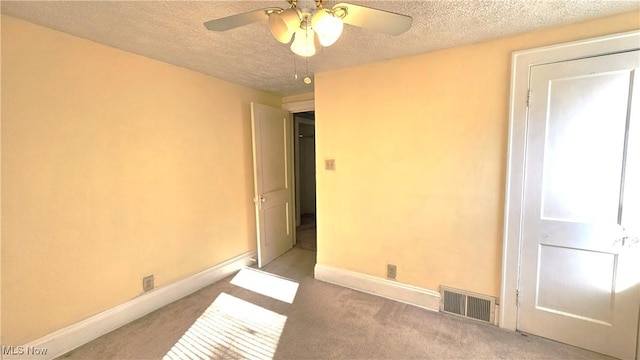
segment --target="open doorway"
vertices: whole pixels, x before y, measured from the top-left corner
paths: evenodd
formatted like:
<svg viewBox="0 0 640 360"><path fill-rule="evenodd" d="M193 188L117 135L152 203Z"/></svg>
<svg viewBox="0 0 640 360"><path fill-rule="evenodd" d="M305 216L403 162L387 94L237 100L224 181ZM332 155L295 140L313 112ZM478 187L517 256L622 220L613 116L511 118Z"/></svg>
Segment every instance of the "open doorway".
<svg viewBox="0 0 640 360"><path fill-rule="evenodd" d="M294 113L294 157L295 165L296 229L296 247L315 252L317 248L316 229L316 179L315 156L315 111L304 112Z"/></svg>

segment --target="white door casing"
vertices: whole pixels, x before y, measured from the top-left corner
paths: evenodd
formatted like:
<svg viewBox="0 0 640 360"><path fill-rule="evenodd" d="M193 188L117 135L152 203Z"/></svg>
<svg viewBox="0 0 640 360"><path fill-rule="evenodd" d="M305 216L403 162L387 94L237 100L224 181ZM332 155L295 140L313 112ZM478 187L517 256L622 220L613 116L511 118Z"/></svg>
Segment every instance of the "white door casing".
<svg viewBox="0 0 640 360"><path fill-rule="evenodd" d="M298 138L299 142L299 157L298 157L300 173L300 182L297 183L300 190L300 212L304 214L316 214L315 195L316 185L315 180L316 176L315 169L315 128L313 123L310 124L300 123L300 134Z"/></svg>
<svg viewBox="0 0 640 360"><path fill-rule="evenodd" d="M640 296L638 281L640 253L631 239L622 239L627 234L636 234L640 216L640 156L637 145L640 140L636 131L638 120L629 109L639 99L634 87L638 82L637 71L640 67L640 52L636 51L550 64L533 66L530 73L530 100L525 163L525 185L517 329L621 358L635 358Z"/></svg>
<svg viewBox="0 0 640 360"><path fill-rule="evenodd" d="M302 206L303 205L301 200L304 194L303 185L304 174L305 160L301 158L305 155L303 142L305 141L301 137L301 130L304 125L312 126L315 130L315 121L303 118L293 114L294 118L294 152L295 174L295 200L296 210L295 212L296 226L301 225L301 215L303 211ZM315 168L315 157L312 159L314 168ZM315 186L313 189L315 195Z"/></svg>
<svg viewBox="0 0 640 360"><path fill-rule="evenodd" d="M512 69L510 103L509 143L507 169L506 193L502 280L500 310L500 326L507 329L516 330L517 324L518 307L516 306L519 274L521 245L523 226L523 212L526 136L527 124L527 104L530 70L532 66L569 60L585 58L640 49L640 30L624 33L611 35L568 43L515 52L512 58ZM637 353L640 353L640 332L636 335Z"/></svg>
<svg viewBox="0 0 640 360"><path fill-rule="evenodd" d="M294 227L292 195L293 178L292 173L292 143L291 138L292 130L290 114L286 111L251 102L254 173L254 198L256 214L258 266L262 267L288 250L292 248L294 239Z"/></svg>

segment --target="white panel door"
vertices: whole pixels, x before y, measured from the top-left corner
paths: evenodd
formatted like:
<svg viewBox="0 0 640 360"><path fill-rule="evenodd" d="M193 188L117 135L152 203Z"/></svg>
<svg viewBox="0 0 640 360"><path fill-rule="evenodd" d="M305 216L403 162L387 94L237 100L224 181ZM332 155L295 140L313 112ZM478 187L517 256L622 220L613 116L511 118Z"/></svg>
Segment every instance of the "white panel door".
<svg viewBox="0 0 640 360"><path fill-rule="evenodd" d="M256 208L258 261L258 266L262 267L293 247L292 178L292 171L291 119L287 111L251 102L254 169L254 200Z"/></svg>
<svg viewBox="0 0 640 360"><path fill-rule="evenodd" d="M525 191L517 326L520 330L613 356L628 359L635 358L640 304L640 255L637 237L640 232L640 153L639 81L640 53L636 51L532 67L525 170Z"/></svg>

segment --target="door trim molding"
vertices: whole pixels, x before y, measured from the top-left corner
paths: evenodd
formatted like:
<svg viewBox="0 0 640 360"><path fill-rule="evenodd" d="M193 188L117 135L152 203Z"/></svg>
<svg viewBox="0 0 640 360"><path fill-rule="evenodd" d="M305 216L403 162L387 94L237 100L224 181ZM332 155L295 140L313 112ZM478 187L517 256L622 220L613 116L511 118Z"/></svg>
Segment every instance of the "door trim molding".
<svg viewBox="0 0 640 360"><path fill-rule="evenodd" d="M294 130L294 143L295 179L294 183L295 191L295 216L296 226L299 226L301 223L301 217L300 182L301 175L300 174L300 149L299 128L300 124L310 125L315 127L315 121L296 116L293 112Z"/></svg>
<svg viewBox="0 0 640 360"><path fill-rule="evenodd" d="M517 319L516 292L518 285L522 223L522 212L524 188L524 171L526 140L527 116L527 100L529 84L529 74L531 66L604 55L640 49L640 31L632 31L583 40L514 52L512 56L512 63L510 87L510 94L507 169L505 196L505 207L503 237L503 257L502 262L500 316L499 327L516 331ZM640 346L640 333L638 342Z"/></svg>
<svg viewBox="0 0 640 360"><path fill-rule="evenodd" d="M291 130L290 136L296 138L294 145L296 148L294 150L294 158L298 153L298 147L299 145L297 137L297 123L295 123L295 118L294 114L298 112L315 111L315 99L308 100L283 103L282 105L282 109L289 111L290 114L295 127L296 128ZM295 164L296 172L292 188L292 197L296 200L292 202L294 206L295 223L296 227L300 222L299 214L300 210L300 205L298 199L299 191L298 187L299 179L298 167ZM294 225L293 237L294 237L293 243L297 245L297 236Z"/></svg>
<svg viewBox="0 0 640 360"><path fill-rule="evenodd" d="M291 113L303 112L307 111L311 111L315 110L315 100L304 100L306 101L302 101L286 103L282 104L282 109L289 111Z"/></svg>

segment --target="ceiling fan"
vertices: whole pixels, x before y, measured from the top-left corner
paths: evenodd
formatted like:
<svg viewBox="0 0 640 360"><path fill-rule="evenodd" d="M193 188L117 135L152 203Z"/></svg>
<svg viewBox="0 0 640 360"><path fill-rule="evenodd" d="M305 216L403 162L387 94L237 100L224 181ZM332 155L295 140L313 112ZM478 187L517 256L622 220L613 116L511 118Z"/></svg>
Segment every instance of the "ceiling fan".
<svg viewBox="0 0 640 360"><path fill-rule="evenodd" d="M393 35L399 35L410 28L412 21L410 16L395 13L378 9L346 3L339 3L330 8L325 8L326 0L286 0L291 5L286 9L274 7L247 12L205 22L204 25L207 29L220 32L232 29L259 21L268 20L270 30L275 38L282 43L287 44L291 43L290 49L299 56L308 57L315 55L324 47L328 47L337 41L343 31L343 23Z"/></svg>

